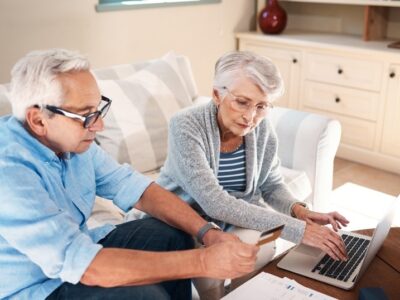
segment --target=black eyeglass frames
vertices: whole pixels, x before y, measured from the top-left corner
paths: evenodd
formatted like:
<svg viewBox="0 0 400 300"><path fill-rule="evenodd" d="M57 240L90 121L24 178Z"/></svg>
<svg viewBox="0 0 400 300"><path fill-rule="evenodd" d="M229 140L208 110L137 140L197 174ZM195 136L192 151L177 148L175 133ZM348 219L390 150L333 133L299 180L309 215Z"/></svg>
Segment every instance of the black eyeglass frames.
<svg viewBox="0 0 400 300"><path fill-rule="evenodd" d="M62 115L69 118L76 119L80 120L83 124L83 127L86 128L91 127L98 119L100 117L104 118L109 110L110 106L111 106L112 100L104 96L101 96L101 102L105 104L99 104L100 109L94 112L83 115L76 114L52 105L46 105L43 107L53 113ZM40 107L37 104L36 107Z"/></svg>

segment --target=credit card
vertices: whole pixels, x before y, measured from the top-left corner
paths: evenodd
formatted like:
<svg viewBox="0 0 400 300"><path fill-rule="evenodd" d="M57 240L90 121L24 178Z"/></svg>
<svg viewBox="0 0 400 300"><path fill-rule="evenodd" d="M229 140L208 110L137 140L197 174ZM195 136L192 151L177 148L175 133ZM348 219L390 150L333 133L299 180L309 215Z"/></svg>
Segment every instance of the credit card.
<svg viewBox="0 0 400 300"><path fill-rule="evenodd" d="M275 240L279 237L285 225L283 224L268 230L261 233L259 240L257 243L257 246L260 246Z"/></svg>

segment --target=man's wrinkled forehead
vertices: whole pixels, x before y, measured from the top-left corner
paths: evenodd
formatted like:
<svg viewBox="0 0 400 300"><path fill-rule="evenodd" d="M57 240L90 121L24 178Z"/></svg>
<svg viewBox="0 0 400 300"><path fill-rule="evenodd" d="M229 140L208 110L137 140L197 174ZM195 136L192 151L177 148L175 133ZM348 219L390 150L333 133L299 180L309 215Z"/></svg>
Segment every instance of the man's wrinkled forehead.
<svg viewBox="0 0 400 300"><path fill-rule="evenodd" d="M63 93L64 101L63 107L66 109L71 108L76 112L93 110L97 108L101 100L101 96L95 80L92 74L88 71L81 71L77 72L70 72L61 74L56 77L59 82Z"/></svg>

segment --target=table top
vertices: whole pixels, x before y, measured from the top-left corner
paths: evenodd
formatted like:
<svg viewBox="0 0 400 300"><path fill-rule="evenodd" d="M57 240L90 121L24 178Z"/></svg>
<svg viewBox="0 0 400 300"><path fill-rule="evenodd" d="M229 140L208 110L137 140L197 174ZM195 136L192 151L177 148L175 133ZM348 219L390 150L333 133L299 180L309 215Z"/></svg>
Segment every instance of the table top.
<svg viewBox="0 0 400 300"><path fill-rule="evenodd" d="M367 287L379 287L383 288L386 295L391 299L399 299L400 295L400 227L395 227L390 230L389 234L381 248L361 278L352 290L348 291L290 272L277 268L277 264L283 256L281 256L274 260L262 270L280 277L287 277L295 280L303 285L333 297L343 300L358 299L360 288ZM372 228L364 230L359 230L356 232L366 235L371 236L373 232Z"/></svg>

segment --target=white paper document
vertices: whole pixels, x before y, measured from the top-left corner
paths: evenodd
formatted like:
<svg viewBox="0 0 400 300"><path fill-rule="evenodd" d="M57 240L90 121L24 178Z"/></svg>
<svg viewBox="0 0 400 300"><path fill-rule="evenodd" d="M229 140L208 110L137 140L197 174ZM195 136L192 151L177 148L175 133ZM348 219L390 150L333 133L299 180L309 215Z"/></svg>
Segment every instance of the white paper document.
<svg viewBox="0 0 400 300"><path fill-rule="evenodd" d="M230 293L221 299L226 300L288 300L300 300L304 299L315 300L332 300L336 299L306 287L289 278L281 278L271 274L262 272Z"/></svg>

